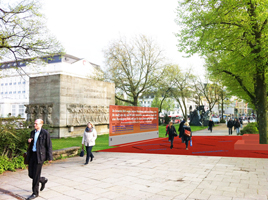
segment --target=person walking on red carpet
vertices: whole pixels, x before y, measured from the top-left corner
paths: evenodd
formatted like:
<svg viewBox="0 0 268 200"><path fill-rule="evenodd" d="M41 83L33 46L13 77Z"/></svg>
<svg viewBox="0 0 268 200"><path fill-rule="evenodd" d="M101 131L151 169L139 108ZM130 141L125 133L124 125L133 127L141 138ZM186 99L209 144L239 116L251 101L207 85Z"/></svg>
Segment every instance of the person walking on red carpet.
<svg viewBox="0 0 268 200"><path fill-rule="evenodd" d="M184 141L186 146L186 150L188 150L188 146L190 139L191 141L192 136L192 132L188 122L185 122L183 128L183 133L184 131L183 137L183 141Z"/></svg>
<svg viewBox="0 0 268 200"><path fill-rule="evenodd" d="M168 133L169 137L169 141L171 142L171 144L170 148L172 149L173 148L173 144L174 136L177 136L177 133L175 127L173 126L173 122L171 121L170 120L169 125L166 132L166 137Z"/></svg>
<svg viewBox="0 0 268 200"><path fill-rule="evenodd" d="M181 122L179 127L178 130L179 134L179 138L181 138L182 139L182 143L184 143L183 138L184 133L184 129L183 128L184 124L186 121L185 117L182 122Z"/></svg>

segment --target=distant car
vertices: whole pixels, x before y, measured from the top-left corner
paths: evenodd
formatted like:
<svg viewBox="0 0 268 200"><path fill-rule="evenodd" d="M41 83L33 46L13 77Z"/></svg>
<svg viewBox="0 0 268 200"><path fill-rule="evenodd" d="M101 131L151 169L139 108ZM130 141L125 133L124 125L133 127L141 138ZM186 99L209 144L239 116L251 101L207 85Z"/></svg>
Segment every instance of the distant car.
<svg viewBox="0 0 268 200"><path fill-rule="evenodd" d="M220 117L213 117L211 118L214 123L220 123Z"/></svg>

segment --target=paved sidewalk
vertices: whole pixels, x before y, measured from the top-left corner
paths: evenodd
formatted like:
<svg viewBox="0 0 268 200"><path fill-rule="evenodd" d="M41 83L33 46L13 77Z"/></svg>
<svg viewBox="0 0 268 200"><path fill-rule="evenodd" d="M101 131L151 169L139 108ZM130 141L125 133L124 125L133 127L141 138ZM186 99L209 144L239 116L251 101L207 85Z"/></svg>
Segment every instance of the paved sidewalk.
<svg viewBox="0 0 268 200"><path fill-rule="evenodd" d="M211 133L210 130L206 129L194 132L193 131L193 136L212 136L210 135L217 136L228 136L229 134L228 129L226 124L215 124L218 126L214 126ZM238 135L235 133L237 132L233 130L232 136L233 135Z"/></svg>
<svg viewBox="0 0 268 200"><path fill-rule="evenodd" d="M201 199L217 200L268 199L268 159L250 158L220 157L198 156L168 155L148 154L118 153L94 152L95 159L87 165L83 165L85 158L75 157L53 162L43 167L42 175L46 176L49 180L44 191L40 192L40 196L36 199L62 200L83 199L87 200L124 199L130 200L135 199L161 200L170 199L186 199L188 200ZM10 192L18 197L27 198L31 193L31 180L27 175L27 170L19 170L16 172L7 172L0 176L0 199L21 199L3 193L4 190ZM214 127L213 135L219 134L221 130L225 129L225 133L221 133L227 135L227 130L226 126ZM209 134L207 130L194 132L194 135Z"/></svg>

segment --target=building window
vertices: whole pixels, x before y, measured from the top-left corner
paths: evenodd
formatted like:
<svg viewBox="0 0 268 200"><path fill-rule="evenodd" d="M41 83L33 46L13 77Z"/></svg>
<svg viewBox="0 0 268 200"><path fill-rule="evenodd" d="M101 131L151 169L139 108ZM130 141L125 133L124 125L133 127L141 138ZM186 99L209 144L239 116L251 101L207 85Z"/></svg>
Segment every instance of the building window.
<svg viewBox="0 0 268 200"><path fill-rule="evenodd" d="M12 114L11 112L12 116L16 116L16 105L12 105Z"/></svg>
<svg viewBox="0 0 268 200"><path fill-rule="evenodd" d="M4 86L3 82L2 84L1 82L1 86Z"/></svg>
<svg viewBox="0 0 268 200"><path fill-rule="evenodd" d="M3 92L0 93L3 94Z"/></svg>
<svg viewBox="0 0 268 200"><path fill-rule="evenodd" d="M22 117L24 117L24 110L25 112L24 108L25 109L24 105L19 105L19 115Z"/></svg>
<svg viewBox="0 0 268 200"><path fill-rule="evenodd" d="M12 85L12 83L9 83L9 85Z"/></svg>
<svg viewBox="0 0 268 200"><path fill-rule="evenodd" d="M25 91L21 92L24 93L25 93Z"/></svg>
<svg viewBox="0 0 268 200"><path fill-rule="evenodd" d="M9 93L10 94L12 94L11 90Z"/></svg>
<svg viewBox="0 0 268 200"><path fill-rule="evenodd" d="M24 84L26 84L25 80L23 83Z"/></svg>
<svg viewBox="0 0 268 200"><path fill-rule="evenodd" d="M18 82L18 85L22 84L20 83L22 82Z"/></svg>
<svg viewBox="0 0 268 200"><path fill-rule="evenodd" d="M5 85L8 85L8 83L5 83Z"/></svg>
<svg viewBox="0 0 268 200"><path fill-rule="evenodd" d="M13 91L13 94L16 94L16 91Z"/></svg>
<svg viewBox="0 0 268 200"><path fill-rule="evenodd" d="M22 93L20 92L22 91L18 91L18 94Z"/></svg>
<svg viewBox="0 0 268 200"><path fill-rule="evenodd" d="M5 92L5 94L8 94L8 92Z"/></svg>
<svg viewBox="0 0 268 200"><path fill-rule="evenodd" d="M16 85L16 82L14 82L13 85Z"/></svg>

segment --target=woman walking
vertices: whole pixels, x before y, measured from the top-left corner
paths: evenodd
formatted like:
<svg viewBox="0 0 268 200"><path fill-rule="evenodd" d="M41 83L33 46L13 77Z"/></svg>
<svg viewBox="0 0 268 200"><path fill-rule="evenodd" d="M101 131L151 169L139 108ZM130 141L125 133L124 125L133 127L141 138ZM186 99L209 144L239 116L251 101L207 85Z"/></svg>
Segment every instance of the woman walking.
<svg viewBox="0 0 268 200"><path fill-rule="evenodd" d="M169 141L171 142L171 144L170 148L172 149L173 148L173 144L174 136L177 136L177 133L175 127L173 126L173 122L171 121L170 120L169 125L166 131L166 137L168 133L169 137Z"/></svg>
<svg viewBox="0 0 268 200"><path fill-rule="evenodd" d="M185 122L184 126L183 127L184 132L183 139L186 145L186 150L188 150L188 144L191 139L192 135L192 132L188 122Z"/></svg>
<svg viewBox="0 0 268 200"><path fill-rule="evenodd" d="M90 161L90 162L92 161L94 157L91 151L92 151L93 146L95 145L95 141L97 137L97 133L93 126L89 121L87 125L87 126L84 132L82 142L82 149L84 152L84 146L86 146L86 149L87 153L85 165L87 165L89 161L89 157L91 158Z"/></svg>

